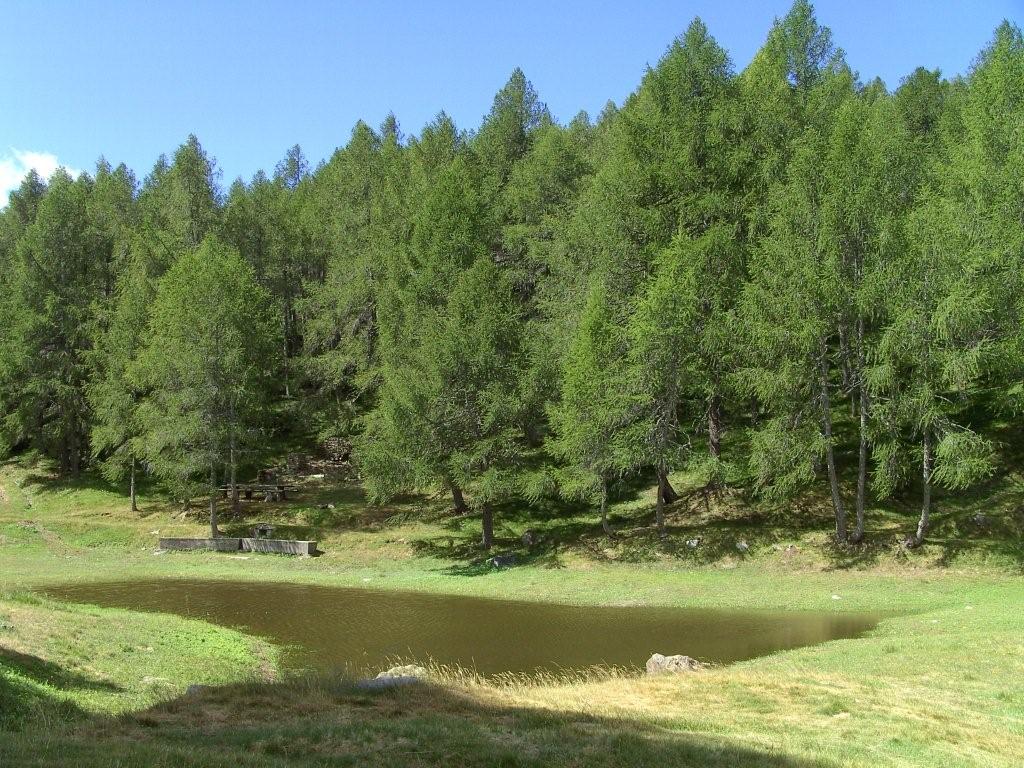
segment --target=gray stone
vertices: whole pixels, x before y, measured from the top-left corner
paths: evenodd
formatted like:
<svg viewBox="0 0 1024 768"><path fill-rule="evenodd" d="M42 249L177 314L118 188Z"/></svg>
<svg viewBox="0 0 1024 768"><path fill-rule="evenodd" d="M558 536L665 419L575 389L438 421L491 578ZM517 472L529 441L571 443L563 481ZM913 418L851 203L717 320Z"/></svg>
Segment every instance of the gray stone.
<svg viewBox="0 0 1024 768"><path fill-rule="evenodd" d="M741 553L745 553L749 551L749 544L745 540L741 540L736 543L736 549Z"/></svg>
<svg viewBox="0 0 1024 768"><path fill-rule="evenodd" d="M378 674L375 678L361 680L356 683L356 687L363 690L376 690L411 685L423 682L428 676L427 669L411 664L392 667Z"/></svg>
<svg viewBox="0 0 1024 768"><path fill-rule="evenodd" d="M240 542L242 551L302 555L312 556L316 553L317 541L301 541L274 539L252 538L242 538Z"/></svg>
<svg viewBox="0 0 1024 768"><path fill-rule="evenodd" d="M266 539L271 537L276 527L269 523L262 522L257 524L251 529L252 537L255 538L262 538Z"/></svg>
<svg viewBox="0 0 1024 768"><path fill-rule="evenodd" d="M221 551L238 551L242 545L240 539L231 537L203 538L159 538L158 543L159 549L168 550L196 550L194 549Z"/></svg>
<svg viewBox="0 0 1024 768"><path fill-rule="evenodd" d="M420 666L411 664L392 667L380 673L375 677L378 679L400 677L411 677L424 678L428 676L428 671L424 668Z"/></svg>
<svg viewBox="0 0 1024 768"><path fill-rule="evenodd" d="M495 555L486 562L492 567L497 569L513 566L516 562L516 558L514 554L506 554L502 555Z"/></svg>
<svg viewBox="0 0 1024 768"><path fill-rule="evenodd" d="M686 655L677 655L665 656L659 653L654 653L646 663L646 671L648 675L654 675L695 671L705 667L702 663Z"/></svg>

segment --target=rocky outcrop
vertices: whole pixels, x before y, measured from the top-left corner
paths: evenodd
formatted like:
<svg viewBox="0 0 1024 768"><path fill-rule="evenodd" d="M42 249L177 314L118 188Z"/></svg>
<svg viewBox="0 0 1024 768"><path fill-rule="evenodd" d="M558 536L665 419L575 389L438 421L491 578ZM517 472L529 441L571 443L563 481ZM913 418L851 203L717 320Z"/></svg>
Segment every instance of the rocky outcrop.
<svg viewBox="0 0 1024 768"><path fill-rule="evenodd" d="M646 663L646 671L648 675L655 675L676 673L696 671L702 669L705 665L695 659L685 655L674 655L666 656L655 652Z"/></svg>

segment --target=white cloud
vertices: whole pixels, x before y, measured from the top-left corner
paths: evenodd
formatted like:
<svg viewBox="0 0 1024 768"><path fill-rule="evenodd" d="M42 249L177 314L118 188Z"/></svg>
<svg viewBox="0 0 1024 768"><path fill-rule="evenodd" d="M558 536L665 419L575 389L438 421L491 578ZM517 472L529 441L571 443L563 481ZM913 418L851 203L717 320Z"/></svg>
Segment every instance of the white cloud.
<svg viewBox="0 0 1024 768"><path fill-rule="evenodd" d="M60 162L53 153L22 150L12 148L5 154L0 156L0 209L7 205L9 193L18 188L27 173L33 169L45 180L49 179L58 168L63 166L74 178L81 172Z"/></svg>

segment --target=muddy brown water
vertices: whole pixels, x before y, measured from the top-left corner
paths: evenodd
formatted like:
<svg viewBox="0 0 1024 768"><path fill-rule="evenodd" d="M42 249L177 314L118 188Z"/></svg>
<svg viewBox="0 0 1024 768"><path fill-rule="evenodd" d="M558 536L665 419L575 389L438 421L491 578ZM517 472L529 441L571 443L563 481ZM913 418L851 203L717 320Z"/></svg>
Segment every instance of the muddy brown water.
<svg viewBox="0 0 1024 768"><path fill-rule="evenodd" d="M587 669L595 664L640 668L653 652L686 654L707 662L728 663L836 639L856 637L874 627L883 616L869 613L729 611L654 607L591 607L488 599L472 597L279 583L176 579L82 584L47 588L44 593L65 601L180 615L238 629L264 637L284 647L283 662L287 668L362 673L378 671L397 659L456 664L487 674Z"/></svg>

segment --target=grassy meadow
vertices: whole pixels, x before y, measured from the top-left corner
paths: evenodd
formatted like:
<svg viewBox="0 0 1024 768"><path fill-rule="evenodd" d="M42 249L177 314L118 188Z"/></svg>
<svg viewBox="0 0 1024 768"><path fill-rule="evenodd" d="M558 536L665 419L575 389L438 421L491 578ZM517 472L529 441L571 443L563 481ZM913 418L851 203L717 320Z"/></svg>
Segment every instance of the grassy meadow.
<svg viewBox="0 0 1024 768"><path fill-rule="evenodd" d="M289 502L244 504L242 517L221 524L226 533L242 532L255 521L271 520L283 537L316 537L324 554L315 558L209 553L157 553L157 535L204 535L205 520L143 489L139 514L129 514L124 494L90 475L75 483L57 482L44 464L24 460L0 466L0 764L110 766L446 765L999 766L1019 765L1024 749L1024 598L1020 479L1009 473L971 497L940 499L932 537L923 549L907 552L896 544L913 519L913 500L869 511L869 541L860 547L838 548L830 543L828 501L812 497L778 508L735 495L704 499L685 475L672 478L684 497L669 509L669 540L661 543L651 530L651 485L641 482L620 490L611 514L617 536L604 537L593 509L552 506L539 514L510 507L499 510L496 552L515 551L519 564L497 572L475 546L479 520L451 516L446 497L404 499L383 509L367 505L356 481L330 476L305 480L302 492ZM352 680L298 677L281 671L274 645L236 631L174 616L57 603L32 591L45 584L154 577L261 579L583 604L891 612L890 616L864 638L837 641L680 676L648 678L621 669L538 679L484 680L463 669L436 669L427 685L377 692L359 690ZM529 550L519 540L528 525L539 539ZM703 543L693 550L684 543L698 535Z"/></svg>

